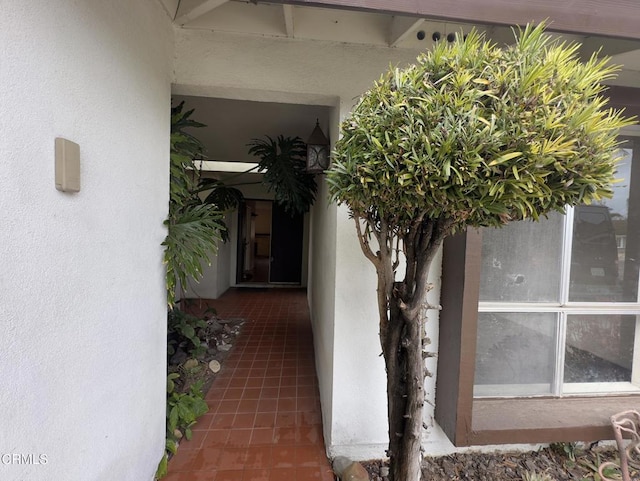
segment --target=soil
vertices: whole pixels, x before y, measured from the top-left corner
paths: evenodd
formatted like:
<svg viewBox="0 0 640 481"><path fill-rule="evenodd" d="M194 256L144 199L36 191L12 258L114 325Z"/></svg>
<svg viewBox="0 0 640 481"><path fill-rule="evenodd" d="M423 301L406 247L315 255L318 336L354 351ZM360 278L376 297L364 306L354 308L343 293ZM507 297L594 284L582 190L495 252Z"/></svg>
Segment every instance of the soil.
<svg viewBox="0 0 640 481"><path fill-rule="evenodd" d="M614 461L618 465L618 456L615 446L577 445L570 443L558 443L537 451L500 453L481 453L477 452L461 453L424 459L422 466L422 481L452 480L457 481L510 481L514 480L537 481L601 481L597 471L600 464L606 461ZM370 474L371 481L386 481L385 471L380 469L387 466L384 461L375 460L362 463ZM638 480L639 470L631 467L631 477ZM615 479L616 470L606 470L605 475Z"/></svg>
<svg viewBox="0 0 640 481"><path fill-rule="evenodd" d="M211 361L217 361L221 367L228 356L233 345L240 332L245 319L221 319L213 312L208 312L203 315L197 316L205 321L206 326L198 329L198 336L206 347L206 351L195 359L191 358L181 347L168 361L168 372L181 372L181 377L176 385L176 389L181 392L188 392L189 386L197 382L202 382L202 392L206 395L215 379L217 372L213 372L210 366Z"/></svg>

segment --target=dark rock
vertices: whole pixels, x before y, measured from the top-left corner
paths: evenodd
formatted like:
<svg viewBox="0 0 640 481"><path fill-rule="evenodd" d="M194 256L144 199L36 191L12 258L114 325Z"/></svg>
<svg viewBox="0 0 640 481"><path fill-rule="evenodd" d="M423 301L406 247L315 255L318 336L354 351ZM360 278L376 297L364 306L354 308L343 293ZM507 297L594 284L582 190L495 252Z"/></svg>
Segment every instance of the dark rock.
<svg viewBox="0 0 640 481"><path fill-rule="evenodd" d="M213 319L208 321L208 328L211 332L216 333L220 332L226 327L227 327L225 324L224 328L221 323Z"/></svg>
<svg viewBox="0 0 640 481"><path fill-rule="evenodd" d="M181 364L188 359L188 354L180 348L176 350L176 351L171 358L170 363L172 365L179 365Z"/></svg>

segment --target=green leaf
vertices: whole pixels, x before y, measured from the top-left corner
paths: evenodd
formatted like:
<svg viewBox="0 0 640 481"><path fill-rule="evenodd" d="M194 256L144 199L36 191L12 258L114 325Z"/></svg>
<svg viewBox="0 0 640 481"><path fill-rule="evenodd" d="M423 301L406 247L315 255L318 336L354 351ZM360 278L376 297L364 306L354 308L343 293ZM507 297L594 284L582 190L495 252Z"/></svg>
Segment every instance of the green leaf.
<svg viewBox="0 0 640 481"><path fill-rule="evenodd" d="M155 476L156 479L160 479L166 476L168 472L168 455L165 453L161 459L161 460L158 466Z"/></svg>
<svg viewBox="0 0 640 481"><path fill-rule="evenodd" d="M441 42L419 56L413 66L389 69L359 100L349 115L343 120L333 154L333 165L326 177L331 198L350 207L351 211L366 224L366 234L388 243L386 251L392 252L406 240L413 242L412 229L418 218L427 225L450 225L447 234L472 226L498 226L510 219L543 217L548 212L581 202L592 202L612 194L610 187L618 151L617 138L620 128L634 123L619 112L608 108L603 93L603 82L611 80L617 69L601 59L580 62L578 46L560 44L545 32L543 24L514 31L515 42L508 46L497 46L476 31L471 31L464 42ZM370 259L381 262L374 252L367 252ZM414 286L407 280L410 293Z"/></svg>
<svg viewBox="0 0 640 481"><path fill-rule="evenodd" d="M188 325L183 328L183 335L187 336L185 337L191 338L195 337L195 330L192 326Z"/></svg>
<svg viewBox="0 0 640 481"><path fill-rule="evenodd" d="M195 137L183 129L204 126L190 118L194 110L184 111L184 101L171 109L170 166L170 192L169 215L165 223L168 228L167 236L162 244L165 248L166 280L168 307L173 308L176 298L175 288L179 285L186 285L186 280L190 277L197 280L202 274L202 263L209 262L209 256L215 252L218 242L223 239L226 228L222 222L222 213L214 203L203 204L199 196L199 178L197 166L193 159L203 156L204 149L203 144Z"/></svg>
<svg viewBox="0 0 640 481"><path fill-rule="evenodd" d="M167 451L173 454L176 454L177 450L177 444L174 440L168 439L167 439L166 443L166 447Z"/></svg>
<svg viewBox="0 0 640 481"><path fill-rule="evenodd" d="M306 172L306 144L298 137L293 138L280 136L276 139L266 136L266 140L260 139L253 139L249 144L249 153L259 158L258 170L263 173L263 183L267 186L268 190L274 192L275 201L284 207L285 211L291 213L303 213L307 212L315 199L317 188L314 175Z"/></svg>
<svg viewBox="0 0 640 481"><path fill-rule="evenodd" d="M170 413L168 418L169 424L169 428L171 431L177 427L179 418L179 412L178 408L174 406L170 409Z"/></svg>
<svg viewBox="0 0 640 481"><path fill-rule="evenodd" d="M504 154L501 156L495 159L488 164L490 166L498 165L510 160L521 156L523 152L509 152L511 153Z"/></svg>

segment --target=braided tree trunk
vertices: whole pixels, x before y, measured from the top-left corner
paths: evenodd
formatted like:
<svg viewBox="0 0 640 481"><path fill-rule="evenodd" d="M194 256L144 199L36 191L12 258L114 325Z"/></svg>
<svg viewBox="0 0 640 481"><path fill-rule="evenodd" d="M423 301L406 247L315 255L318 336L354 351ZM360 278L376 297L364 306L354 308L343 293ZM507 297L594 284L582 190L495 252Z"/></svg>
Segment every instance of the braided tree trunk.
<svg viewBox="0 0 640 481"><path fill-rule="evenodd" d="M420 481L422 414L425 397L424 388L425 369L423 347L425 340L424 323L426 319L425 312L429 307L425 299L430 288L427 279L431 263L445 236L449 233L450 223L418 218L407 232L391 232L386 222L373 222L365 217L354 216L362 250L375 266L378 279L377 293L380 323L380 337L386 367L389 432L390 481ZM395 274L399 265L398 254L400 248L406 261L405 278L401 281L395 281ZM379 250L374 254L369 244L369 233L373 233L378 241ZM367 228L363 234L362 221Z"/></svg>

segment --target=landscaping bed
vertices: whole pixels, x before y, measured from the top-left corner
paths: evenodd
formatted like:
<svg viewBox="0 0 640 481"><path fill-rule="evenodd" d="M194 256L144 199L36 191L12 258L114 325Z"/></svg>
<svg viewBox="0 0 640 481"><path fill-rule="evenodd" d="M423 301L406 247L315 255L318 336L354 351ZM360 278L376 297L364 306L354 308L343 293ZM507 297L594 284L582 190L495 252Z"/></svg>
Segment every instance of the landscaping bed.
<svg viewBox="0 0 640 481"><path fill-rule="evenodd" d="M537 451L498 453L481 453L477 452L459 453L444 456L424 458L422 465L422 481L448 480L453 481L510 481L514 480L537 481L601 481L597 471L600 464L606 461L619 462L616 446L578 445L571 443L558 443ZM362 463L370 474L371 481L384 481L388 478L381 476L381 470L387 463L377 460ZM631 477L638 480L639 470L631 468ZM613 478L616 471L608 471L604 473Z"/></svg>

